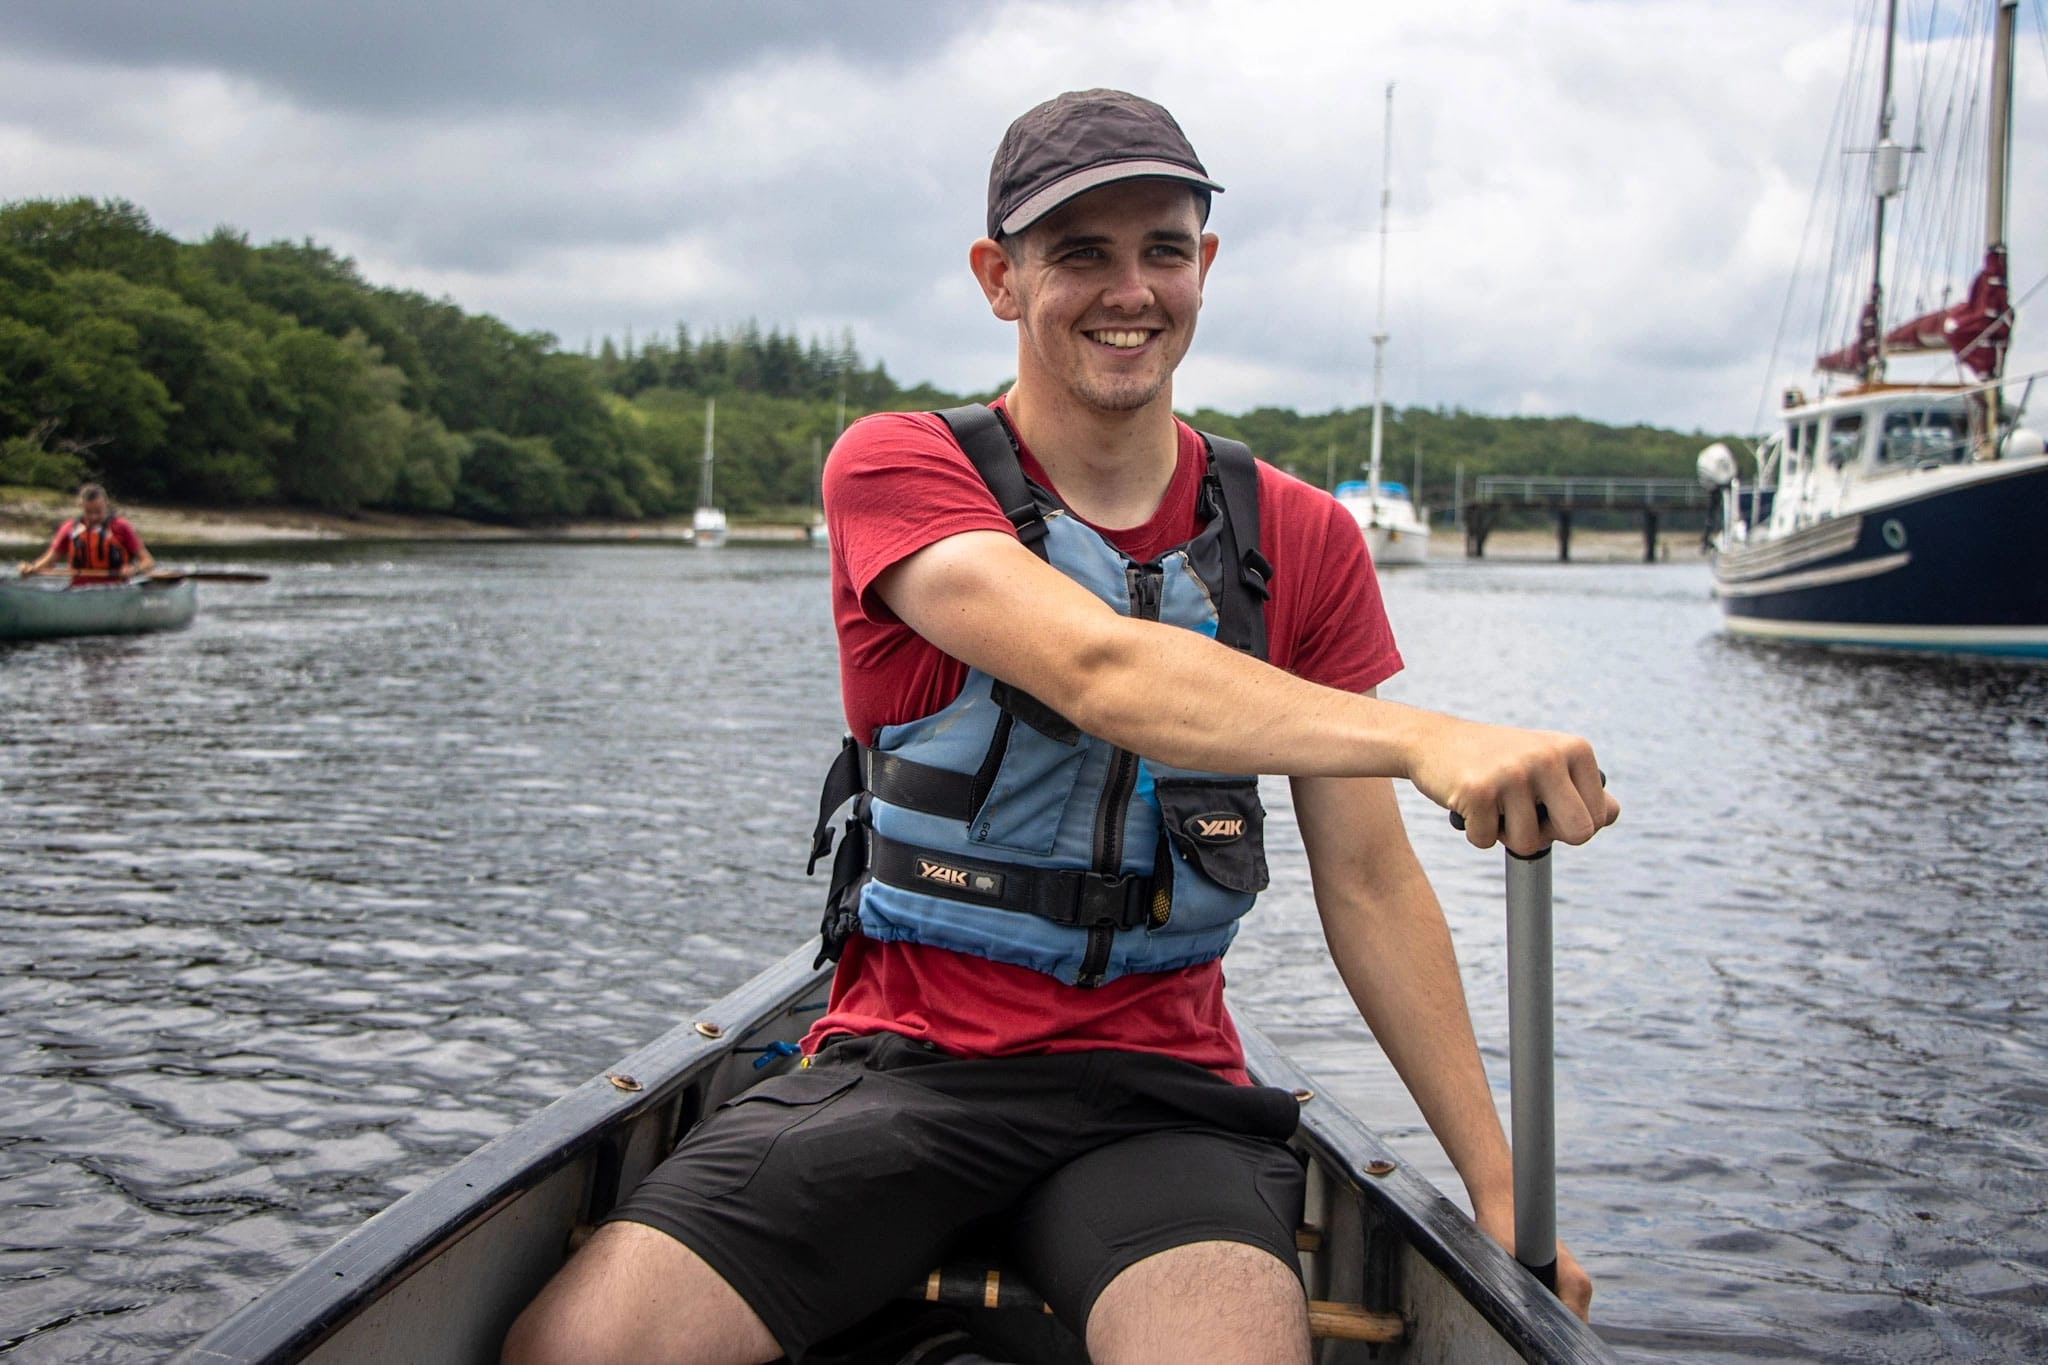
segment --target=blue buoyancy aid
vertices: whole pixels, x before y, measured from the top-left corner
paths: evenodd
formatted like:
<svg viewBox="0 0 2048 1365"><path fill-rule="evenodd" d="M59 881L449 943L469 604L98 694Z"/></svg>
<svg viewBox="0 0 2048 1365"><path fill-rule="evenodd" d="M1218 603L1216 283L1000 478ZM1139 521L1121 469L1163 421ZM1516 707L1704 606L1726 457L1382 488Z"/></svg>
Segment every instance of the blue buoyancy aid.
<svg viewBox="0 0 2048 1365"><path fill-rule="evenodd" d="M812 864L831 847L830 817L848 798L857 801L836 861L824 932L827 957L855 930L874 939L922 943L1032 968L1074 985L1093 986L1131 972L1165 972L1222 955L1267 878L1256 776L1170 768L1083 733L1034 698L974 669L958 697L934 715L879 730L871 748L848 740L825 786ZM1207 524L1194 538L1146 564L1136 563L1025 478L1008 424L988 407L972 406L940 413L1030 548L1123 614L1196 630L1264 659L1264 606L1270 569L1258 552L1256 470L1249 450L1212 436L1199 509Z"/></svg>

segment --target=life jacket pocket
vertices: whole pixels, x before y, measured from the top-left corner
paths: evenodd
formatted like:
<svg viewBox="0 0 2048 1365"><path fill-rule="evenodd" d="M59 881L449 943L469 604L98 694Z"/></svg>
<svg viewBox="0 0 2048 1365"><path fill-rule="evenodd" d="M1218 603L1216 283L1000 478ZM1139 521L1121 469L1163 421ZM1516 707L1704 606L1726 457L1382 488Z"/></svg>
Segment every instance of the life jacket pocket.
<svg viewBox="0 0 2048 1365"><path fill-rule="evenodd" d="M1264 813L1255 778L1196 779L1157 777L1154 788L1168 839L1177 853L1208 880L1229 891L1252 895L1267 888L1269 877L1263 844Z"/></svg>
<svg viewBox="0 0 2048 1365"><path fill-rule="evenodd" d="M1049 735L1039 724L1058 731L1067 723L1035 701L1030 704L1038 710L1014 709L1009 699L998 700L1006 712L999 729L1000 758L986 794L969 819L968 834L974 844L1041 856L1052 854L1065 813L1081 775L1088 747L1071 728Z"/></svg>

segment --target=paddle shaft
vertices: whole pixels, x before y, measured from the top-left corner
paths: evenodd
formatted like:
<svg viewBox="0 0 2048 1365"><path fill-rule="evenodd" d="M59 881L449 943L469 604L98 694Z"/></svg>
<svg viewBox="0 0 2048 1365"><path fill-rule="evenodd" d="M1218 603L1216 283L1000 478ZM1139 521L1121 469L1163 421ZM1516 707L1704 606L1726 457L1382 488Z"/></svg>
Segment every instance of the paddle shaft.
<svg viewBox="0 0 2048 1365"><path fill-rule="evenodd" d="M1552 889L1552 860L1548 848L1526 859L1509 851L1506 860L1506 881L1512 1136L1516 1258L1550 1289L1556 1290L1556 1221Z"/></svg>
<svg viewBox="0 0 2048 1365"><path fill-rule="evenodd" d="M1511 1113L1516 1259L1554 1293L1557 1273L1552 867L1550 847L1526 858L1506 849L1506 882L1511 1088ZM1465 820L1455 810L1448 816L1453 829L1464 830ZM1547 811L1538 803L1538 822L1547 820Z"/></svg>

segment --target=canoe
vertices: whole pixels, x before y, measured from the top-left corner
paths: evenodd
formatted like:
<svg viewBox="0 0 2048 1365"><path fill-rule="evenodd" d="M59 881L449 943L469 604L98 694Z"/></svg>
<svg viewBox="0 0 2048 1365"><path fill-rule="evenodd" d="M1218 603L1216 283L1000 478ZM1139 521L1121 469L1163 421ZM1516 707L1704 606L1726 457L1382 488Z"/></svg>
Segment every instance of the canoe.
<svg viewBox="0 0 2048 1365"><path fill-rule="evenodd" d="M814 969L812 943L402 1199L225 1321L176 1359L190 1365L316 1362L320 1365L494 1362L508 1326L610 1206L661 1161L696 1118L761 1078L791 1064L788 1054L824 1005L831 968ZM1282 1055L1262 1033L1239 1021L1251 1071L1262 1083L1289 1088L1302 1100L1302 1126L1294 1142L1308 1164L1308 1217L1297 1234L1322 1365L1418 1362L1613 1362L1613 1351L1447 1199ZM1020 1365L1087 1365L1078 1347L1026 1288L976 1265L936 1269L927 1284L906 1287L906 1303L968 1283L977 1304L990 1294L1000 1306L970 1308Z"/></svg>
<svg viewBox="0 0 2048 1365"><path fill-rule="evenodd" d="M56 581L0 581L0 641L100 634L122 634L182 627L192 622L197 608L197 584L189 578L173 581L147 581L134 585L71 589Z"/></svg>

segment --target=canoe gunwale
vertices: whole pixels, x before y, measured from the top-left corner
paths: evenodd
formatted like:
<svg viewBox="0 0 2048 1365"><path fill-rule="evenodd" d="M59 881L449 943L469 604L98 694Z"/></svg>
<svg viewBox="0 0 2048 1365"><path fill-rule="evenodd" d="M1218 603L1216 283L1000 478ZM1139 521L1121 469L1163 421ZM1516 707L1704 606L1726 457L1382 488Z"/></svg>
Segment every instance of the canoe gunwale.
<svg viewBox="0 0 2048 1365"><path fill-rule="evenodd" d="M1310 1150L1328 1178L1342 1181L1446 1278L1499 1335L1526 1360L1564 1365L1612 1365L1614 1351L1450 1200L1344 1106L1312 1098L1304 1103L1296 1142ZM1314 1083L1256 1027L1240 1020L1238 1026L1250 1072L1259 1083L1300 1091L1316 1089ZM1385 1175L1367 1174L1369 1165L1392 1163Z"/></svg>
<svg viewBox="0 0 2048 1365"><path fill-rule="evenodd" d="M174 1359L187 1365L222 1365L299 1359L448 1246L570 1162L601 1149L616 1135L650 1113L675 1105L681 1093L748 1040L747 1026L771 1019L829 976L829 969L811 969L816 947L807 945L698 1014L564 1095L534 1117L492 1140L422 1187L404 1196L258 1297ZM643 1088L627 1091L609 1081L609 1075L632 1076ZM701 1022L718 1024L721 1036L709 1037L696 1027Z"/></svg>

